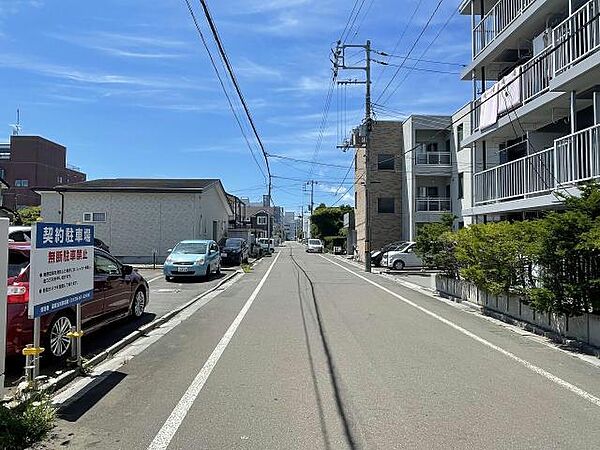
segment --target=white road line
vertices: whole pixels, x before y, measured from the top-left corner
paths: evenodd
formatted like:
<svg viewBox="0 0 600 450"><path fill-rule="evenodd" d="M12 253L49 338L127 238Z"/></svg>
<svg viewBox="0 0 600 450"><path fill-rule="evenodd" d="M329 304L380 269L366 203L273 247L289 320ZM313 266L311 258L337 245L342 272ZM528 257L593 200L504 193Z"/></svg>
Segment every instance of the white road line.
<svg viewBox="0 0 600 450"><path fill-rule="evenodd" d="M227 347L252 304L258 295L279 257L281 253L279 251L263 277L242 308L213 351L174 409L157 434L147 449L152 450L167 449L171 441L197 397L200 393L212 371Z"/></svg>
<svg viewBox="0 0 600 450"><path fill-rule="evenodd" d="M163 278L163 275L158 275L160 276L157 276L153 278L148 281L148 284L152 283L152 282L161 278Z"/></svg>
<svg viewBox="0 0 600 450"><path fill-rule="evenodd" d="M483 338L482 338L449 320L423 307L364 276L357 273L326 257L321 255L324 259L374 286L395 297L405 303L417 309L435 319L447 325L478 342L496 351L521 364L535 373L540 375L595 405L600 407L600 398L597 397L570 383L500 347Z"/></svg>

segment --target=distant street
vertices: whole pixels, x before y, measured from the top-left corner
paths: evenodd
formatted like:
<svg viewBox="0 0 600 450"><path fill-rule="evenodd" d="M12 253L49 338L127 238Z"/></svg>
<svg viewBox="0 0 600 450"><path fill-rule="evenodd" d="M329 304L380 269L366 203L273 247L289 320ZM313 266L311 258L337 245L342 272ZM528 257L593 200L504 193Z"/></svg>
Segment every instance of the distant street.
<svg viewBox="0 0 600 450"><path fill-rule="evenodd" d="M436 299L408 289L382 277L366 273L331 255L307 254L299 244L288 244L207 304L108 377L98 387L62 410L55 438L48 445L53 448L170 449L272 449L363 448L597 448L600 441L600 368Z"/></svg>

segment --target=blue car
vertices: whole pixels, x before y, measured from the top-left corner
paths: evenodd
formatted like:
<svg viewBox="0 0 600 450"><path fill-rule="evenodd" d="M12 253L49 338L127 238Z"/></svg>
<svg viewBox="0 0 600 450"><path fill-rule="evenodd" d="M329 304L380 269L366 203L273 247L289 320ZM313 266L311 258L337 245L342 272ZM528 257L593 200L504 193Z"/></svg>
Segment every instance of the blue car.
<svg viewBox="0 0 600 450"><path fill-rule="evenodd" d="M217 243L212 240L186 240L180 242L172 249L163 266L163 272L167 281L171 281L176 277L207 277L212 273L220 274L221 264L221 257Z"/></svg>

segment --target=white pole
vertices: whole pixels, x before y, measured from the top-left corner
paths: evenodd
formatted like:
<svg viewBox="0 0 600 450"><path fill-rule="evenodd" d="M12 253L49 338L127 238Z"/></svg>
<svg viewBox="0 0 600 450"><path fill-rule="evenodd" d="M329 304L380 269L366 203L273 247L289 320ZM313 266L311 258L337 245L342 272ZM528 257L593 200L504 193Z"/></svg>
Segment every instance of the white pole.
<svg viewBox="0 0 600 450"><path fill-rule="evenodd" d="M82 368L82 342L81 338L82 326L82 306L80 302L76 306L76 325L77 337L75 341L76 345L76 349L77 367Z"/></svg>
<svg viewBox="0 0 600 450"><path fill-rule="evenodd" d="M2 400L4 395L5 364L6 336L6 329L7 313L6 309L7 301L6 283L0 283L0 400ZM0 218L0 236L4 236L6 238L0 240L0 273L7 274L8 252L8 238L9 218Z"/></svg>
<svg viewBox="0 0 600 450"><path fill-rule="evenodd" d="M39 316L34 319L34 334L33 338L34 342L34 348L39 351L41 344L41 320ZM34 357L33 382L35 387L37 388L37 378L39 377L40 367L40 355L38 352Z"/></svg>

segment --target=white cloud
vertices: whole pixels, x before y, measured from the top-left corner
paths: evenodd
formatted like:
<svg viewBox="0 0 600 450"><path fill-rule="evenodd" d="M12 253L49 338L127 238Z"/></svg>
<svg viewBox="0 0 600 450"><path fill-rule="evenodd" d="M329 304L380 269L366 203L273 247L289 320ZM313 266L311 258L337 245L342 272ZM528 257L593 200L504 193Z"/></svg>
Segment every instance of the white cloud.
<svg viewBox="0 0 600 450"><path fill-rule="evenodd" d="M247 58L243 58L240 63L236 64L235 68L236 72L240 74L240 76L251 79L258 79L262 80L267 79L276 79L278 80L282 78L281 72L277 69L264 65L259 64L254 62Z"/></svg>

